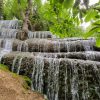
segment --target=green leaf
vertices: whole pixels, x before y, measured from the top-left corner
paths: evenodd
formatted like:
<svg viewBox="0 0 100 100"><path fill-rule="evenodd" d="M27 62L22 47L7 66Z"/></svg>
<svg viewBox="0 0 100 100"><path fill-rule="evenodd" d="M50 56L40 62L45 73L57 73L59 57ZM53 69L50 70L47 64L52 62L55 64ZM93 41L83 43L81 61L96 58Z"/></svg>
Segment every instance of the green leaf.
<svg viewBox="0 0 100 100"><path fill-rule="evenodd" d="M61 2L61 4L65 1L63 0L58 0L60 4Z"/></svg>
<svg viewBox="0 0 100 100"><path fill-rule="evenodd" d="M100 27L96 27L98 26L94 27L88 32L83 36L86 38L92 36L93 34L100 31Z"/></svg>
<svg viewBox="0 0 100 100"><path fill-rule="evenodd" d="M71 8L74 4L74 0L64 0L63 4L66 9L67 9Z"/></svg>
<svg viewBox="0 0 100 100"><path fill-rule="evenodd" d="M97 36L96 44L99 48L100 46L100 32L98 38Z"/></svg>
<svg viewBox="0 0 100 100"><path fill-rule="evenodd" d="M91 20L92 19L94 19L97 14L96 10L92 9L90 9L87 13L86 17L85 18L86 23L87 22Z"/></svg>

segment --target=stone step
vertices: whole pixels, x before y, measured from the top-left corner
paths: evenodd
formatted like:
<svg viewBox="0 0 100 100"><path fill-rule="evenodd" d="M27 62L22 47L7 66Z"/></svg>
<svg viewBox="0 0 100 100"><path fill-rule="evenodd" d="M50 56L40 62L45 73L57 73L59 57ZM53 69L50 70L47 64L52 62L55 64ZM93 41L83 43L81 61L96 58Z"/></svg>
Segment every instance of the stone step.
<svg viewBox="0 0 100 100"><path fill-rule="evenodd" d="M32 53L28 52L21 52L17 51L15 52L11 52L5 55L6 56L11 57L15 58L14 57L18 56L30 58L33 58L34 56L46 58L54 58L55 59L56 58L61 59L59 58L63 58L78 59L88 60L95 61L100 61L100 52L93 51L81 52L73 52L63 53L65 52L57 53L49 53L35 52L30 52Z"/></svg>
<svg viewBox="0 0 100 100"><path fill-rule="evenodd" d="M42 53L40 52L36 53L38 52L35 53L33 52L34 55L37 56L49 58L66 58L77 59L90 60L96 61L100 61L100 52L94 51L87 51L85 52L74 52L62 53L64 52L58 53Z"/></svg>
<svg viewBox="0 0 100 100"><path fill-rule="evenodd" d="M28 39L24 42L28 45L28 51L31 52L66 52L81 51L88 51L93 50L93 48L95 45L95 41L93 40L85 40L71 41L58 41L47 39Z"/></svg>
<svg viewBox="0 0 100 100"><path fill-rule="evenodd" d="M18 29L2 28L0 30L0 38L13 38L20 39L21 35L20 32L22 31ZM27 35L28 37L26 38L53 38L53 36L51 32L47 31L39 31L33 32L29 31Z"/></svg>
<svg viewBox="0 0 100 100"><path fill-rule="evenodd" d="M68 38L52 38L52 40L59 41L73 41L86 40L96 40L94 39L96 38L92 37L86 39L81 37L70 37L72 38L66 37Z"/></svg>
<svg viewBox="0 0 100 100"><path fill-rule="evenodd" d="M61 42L63 41L58 41L47 39L28 39L24 41L23 41L16 39L6 39L2 40L2 38L0 41L1 47L5 48L7 45L11 47L8 48L12 48L13 51L22 51L37 52L70 52L85 51L89 51L93 50L95 45L95 41L93 40L86 40L70 41L65 41Z"/></svg>
<svg viewBox="0 0 100 100"><path fill-rule="evenodd" d="M33 69L33 65L34 63L33 62L37 59L42 59L40 60L45 62L45 64L46 64L50 62L51 61L59 61L61 65L62 64L68 64L66 63L71 64L72 62L73 65L78 64L79 64L85 67L89 67L93 65L96 65L99 69L100 72L100 61L95 61L85 60L77 59L63 58L58 59L60 58L49 58L38 56L34 56L33 53L26 52L22 53L17 52L13 52L13 53L6 54L6 55L2 57L2 59L1 63L7 65L11 68L12 65L15 58L18 57L18 59L23 58L22 63L22 68L25 67L23 68L27 67L23 65L27 65L27 63L29 67L30 65ZM68 65L64 66L67 67L67 66Z"/></svg>

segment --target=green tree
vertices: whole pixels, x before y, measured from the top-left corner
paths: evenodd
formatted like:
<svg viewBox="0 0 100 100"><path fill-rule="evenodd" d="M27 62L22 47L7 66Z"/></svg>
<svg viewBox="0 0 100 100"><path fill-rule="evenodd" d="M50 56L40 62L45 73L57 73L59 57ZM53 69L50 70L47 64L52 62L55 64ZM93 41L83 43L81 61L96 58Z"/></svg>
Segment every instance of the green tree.
<svg viewBox="0 0 100 100"><path fill-rule="evenodd" d="M88 9L88 10L85 17L85 21L87 22L91 21L91 26L85 35L85 37L89 37L92 36L96 37L97 41L97 45L100 46L100 2L90 7L90 9Z"/></svg>

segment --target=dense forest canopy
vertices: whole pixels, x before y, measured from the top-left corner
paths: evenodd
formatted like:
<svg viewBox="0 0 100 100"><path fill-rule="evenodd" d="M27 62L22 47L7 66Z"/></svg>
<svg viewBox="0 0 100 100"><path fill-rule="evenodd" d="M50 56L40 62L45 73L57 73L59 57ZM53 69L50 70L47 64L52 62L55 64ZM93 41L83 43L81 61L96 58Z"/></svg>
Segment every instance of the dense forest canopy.
<svg viewBox="0 0 100 100"><path fill-rule="evenodd" d="M35 31L44 30L50 31L57 35L57 36L62 38L69 37L85 37L85 38L94 36L97 40L97 45L100 46L100 1L98 0L96 1L99 1L91 5L90 3L94 0L44 0L47 1L43 3L43 0L0 0L0 19L14 19L23 20L23 22L25 22L25 18L27 18L28 24L30 27L26 25L28 29ZM85 29L82 26L83 23L91 23L88 25L90 26ZM25 30L24 27L23 29Z"/></svg>

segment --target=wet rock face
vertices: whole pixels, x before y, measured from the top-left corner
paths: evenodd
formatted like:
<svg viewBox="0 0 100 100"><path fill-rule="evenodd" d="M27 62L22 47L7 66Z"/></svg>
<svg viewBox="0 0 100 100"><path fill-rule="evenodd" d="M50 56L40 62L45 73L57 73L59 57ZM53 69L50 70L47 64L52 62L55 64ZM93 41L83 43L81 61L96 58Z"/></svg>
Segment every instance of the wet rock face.
<svg viewBox="0 0 100 100"><path fill-rule="evenodd" d="M78 60L64 59L66 58L61 59L57 59L47 58L43 59L41 58L37 58L37 59L33 57L32 58L24 57L22 60L19 74L29 76L32 80L33 85L32 83L34 89L40 91L48 96L49 99L52 100L52 98L57 97L60 99L58 100L67 100L64 98L67 98L69 100L78 100L76 99L83 100L85 97L85 99L92 100L96 99L99 100L99 97L98 92L100 88L99 86L100 80L97 80L100 78L99 74L100 68L100 64L99 62L89 61ZM15 59L12 57L4 58L4 60L2 60L2 63L9 65L9 68L12 69L10 66L11 66L12 59ZM18 69L18 62L20 62L16 60L16 63L14 67L15 68L14 71L15 72L17 73ZM20 61L20 58L19 59Z"/></svg>

